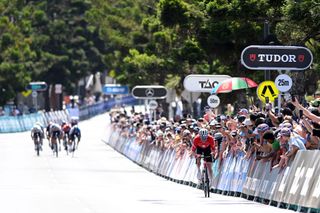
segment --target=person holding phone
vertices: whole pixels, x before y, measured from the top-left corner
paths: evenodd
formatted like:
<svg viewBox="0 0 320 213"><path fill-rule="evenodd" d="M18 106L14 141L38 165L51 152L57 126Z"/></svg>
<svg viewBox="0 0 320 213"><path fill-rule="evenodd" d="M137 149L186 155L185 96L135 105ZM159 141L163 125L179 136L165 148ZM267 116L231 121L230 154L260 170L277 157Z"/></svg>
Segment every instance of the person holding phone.
<svg viewBox="0 0 320 213"><path fill-rule="evenodd" d="M302 106L294 96L292 97L292 101L291 103L298 109L302 111L301 114L302 114L308 118L312 120L312 121L317 123L320 124L320 116L318 116L314 114L307 109Z"/></svg>

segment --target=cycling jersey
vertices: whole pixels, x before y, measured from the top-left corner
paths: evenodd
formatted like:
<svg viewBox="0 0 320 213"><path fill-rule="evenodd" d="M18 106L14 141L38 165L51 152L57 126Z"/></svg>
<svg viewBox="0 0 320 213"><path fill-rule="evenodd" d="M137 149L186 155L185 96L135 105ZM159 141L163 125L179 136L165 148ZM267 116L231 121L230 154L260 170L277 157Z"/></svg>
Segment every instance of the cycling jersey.
<svg viewBox="0 0 320 213"><path fill-rule="evenodd" d="M213 137L209 135L208 136L207 140L204 142L202 142L199 135L198 135L194 138L193 142L192 149L191 147L192 151L194 151L198 148L200 148L204 149L210 147L213 152L215 149L215 142Z"/></svg>
<svg viewBox="0 0 320 213"><path fill-rule="evenodd" d="M60 125L56 124L52 124L50 127L50 136L52 137L53 135L57 135L58 139L60 136L60 135L64 134L63 133L61 128Z"/></svg>
<svg viewBox="0 0 320 213"><path fill-rule="evenodd" d="M34 125L32 129L31 130L31 137L33 138L34 137L37 132L42 139L44 136L43 130L41 126L37 125Z"/></svg>
<svg viewBox="0 0 320 213"><path fill-rule="evenodd" d="M69 124L64 124L62 127L63 132L68 133L69 133L69 132L71 128Z"/></svg>
<svg viewBox="0 0 320 213"><path fill-rule="evenodd" d="M81 136L81 132L78 126L77 125L73 126L70 130L69 135L70 135L70 139L72 140L76 139L75 138L76 135L79 141L80 141Z"/></svg>
<svg viewBox="0 0 320 213"><path fill-rule="evenodd" d="M204 142L201 141L200 136L201 135L198 135L194 138L193 143L192 148L191 148L194 153L195 150L197 154L200 155L204 155L204 161L209 162L213 162L213 157L211 153L215 150L215 142L213 137L209 135L208 136L207 140Z"/></svg>

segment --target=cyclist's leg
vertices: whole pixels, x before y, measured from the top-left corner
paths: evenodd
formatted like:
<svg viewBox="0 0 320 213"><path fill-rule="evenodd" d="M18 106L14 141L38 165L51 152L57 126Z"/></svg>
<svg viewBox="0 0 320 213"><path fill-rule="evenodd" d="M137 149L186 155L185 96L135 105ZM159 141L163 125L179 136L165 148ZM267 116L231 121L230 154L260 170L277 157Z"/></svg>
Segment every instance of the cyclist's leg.
<svg viewBox="0 0 320 213"><path fill-rule="evenodd" d="M201 166L201 158L199 157L196 158L197 172L197 178L200 183L202 178L202 173L200 168ZM196 153L198 155L200 155L204 152L200 149L202 148L197 148Z"/></svg>
<svg viewBox="0 0 320 213"><path fill-rule="evenodd" d="M208 172L208 176L210 184L211 186L212 180L213 175L212 168L213 157L211 153L211 149L209 147L205 149L204 153L205 159L204 159L206 162Z"/></svg>

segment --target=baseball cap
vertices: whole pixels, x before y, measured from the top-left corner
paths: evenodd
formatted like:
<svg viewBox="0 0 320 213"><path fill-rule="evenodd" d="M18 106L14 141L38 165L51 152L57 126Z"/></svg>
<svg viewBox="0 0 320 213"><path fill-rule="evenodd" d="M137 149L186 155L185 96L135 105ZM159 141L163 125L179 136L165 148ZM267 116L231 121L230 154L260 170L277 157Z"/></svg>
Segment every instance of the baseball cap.
<svg viewBox="0 0 320 213"><path fill-rule="evenodd" d="M283 136L290 137L291 133L291 130L289 128L283 127L285 128L282 128L279 134L281 135L279 136Z"/></svg>
<svg viewBox="0 0 320 213"><path fill-rule="evenodd" d="M253 134L260 134L258 133L263 132L269 130L270 126L269 128L268 124L264 123L261 124L260 123L254 131Z"/></svg>
<svg viewBox="0 0 320 213"><path fill-rule="evenodd" d="M252 124L251 120L247 118L248 119L246 119L241 123L247 126L253 125Z"/></svg>
<svg viewBox="0 0 320 213"><path fill-rule="evenodd" d="M240 109L238 114L248 114L249 112L247 109L243 108L241 109Z"/></svg>
<svg viewBox="0 0 320 213"><path fill-rule="evenodd" d="M287 128L291 130L293 129L292 124L287 122L282 124L282 128Z"/></svg>
<svg viewBox="0 0 320 213"><path fill-rule="evenodd" d="M219 123L215 120L212 120L209 125L212 126L214 126Z"/></svg>

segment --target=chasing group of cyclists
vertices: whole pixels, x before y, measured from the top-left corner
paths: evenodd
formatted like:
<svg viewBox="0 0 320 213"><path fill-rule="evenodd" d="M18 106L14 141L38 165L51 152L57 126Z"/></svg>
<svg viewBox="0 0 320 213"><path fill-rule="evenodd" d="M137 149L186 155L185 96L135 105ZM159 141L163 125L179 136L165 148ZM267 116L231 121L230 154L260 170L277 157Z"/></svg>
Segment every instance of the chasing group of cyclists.
<svg viewBox="0 0 320 213"><path fill-rule="evenodd" d="M78 125L78 120L73 118L72 117L70 123L66 121L62 121L60 124L55 122L50 121L46 128L39 122L35 123L31 130L31 137L34 142L35 150L39 156L39 151L43 151L43 141L46 137L49 143L49 146L54 153L58 156L58 152L61 151L61 147L63 146L65 151L68 153L74 152L77 148L81 139L81 131Z"/></svg>

